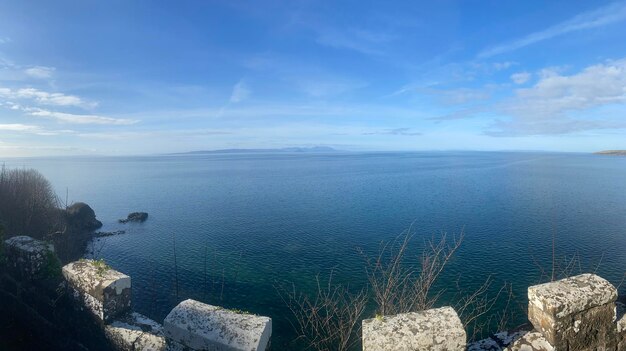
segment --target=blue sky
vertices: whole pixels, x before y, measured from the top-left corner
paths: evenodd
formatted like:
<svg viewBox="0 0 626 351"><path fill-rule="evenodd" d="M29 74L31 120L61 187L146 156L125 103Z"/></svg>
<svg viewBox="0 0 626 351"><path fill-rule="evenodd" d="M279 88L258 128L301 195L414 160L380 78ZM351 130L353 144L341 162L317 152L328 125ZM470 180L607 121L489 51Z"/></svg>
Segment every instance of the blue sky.
<svg viewBox="0 0 626 351"><path fill-rule="evenodd" d="M334 1L19 1L0 2L0 157L89 154L144 154L227 148L265 148L324 145L347 150L523 150L586 151L626 148L626 1L408 1L404 2Z"/></svg>

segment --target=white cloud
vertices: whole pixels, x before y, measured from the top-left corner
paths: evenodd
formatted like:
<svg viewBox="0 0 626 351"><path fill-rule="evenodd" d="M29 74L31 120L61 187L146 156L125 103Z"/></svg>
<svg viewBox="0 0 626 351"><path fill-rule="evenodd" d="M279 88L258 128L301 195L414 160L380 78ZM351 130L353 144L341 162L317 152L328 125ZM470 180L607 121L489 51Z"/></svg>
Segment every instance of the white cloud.
<svg viewBox="0 0 626 351"><path fill-rule="evenodd" d="M25 133L34 134L44 136L49 136L63 134L70 134L76 132L72 130L48 130L36 125L30 125L15 123L10 124L0 124L0 131L7 131Z"/></svg>
<svg viewBox="0 0 626 351"><path fill-rule="evenodd" d="M486 58L516 50L532 44L572 32L600 27L626 20L626 2L619 1L597 9L580 14L566 21L557 24L544 30L532 33L520 39L484 50L477 56L480 58Z"/></svg>
<svg viewBox="0 0 626 351"><path fill-rule="evenodd" d="M11 39L7 37L0 37L0 44L3 44L11 42Z"/></svg>
<svg viewBox="0 0 626 351"><path fill-rule="evenodd" d="M231 103L237 103L241 102L245 100L250 96L251 92L246 83L242 80L240 80L233 88L229 101Z"/></svg>
<svg viewBox="0 0 626 351"><path fill-rule="evenodd" d="M478 89L458 88L460 89L455 89L439 92L442 102L450 105L463 104L485 100L491 99L491 93L489 89Z"/></svg>
<svg viewBox="0 0 626 351"><path fill-rule="evenodd" d="M36 108L29 108L27 110L30 115L52 119L62 123L79 124L117 125L129 125L137 123L139 120L125 119L121 119L101 116L93 115L85 115L65 113L52 111Z"/></svg>
<svg viewBox="0 0 626 351"><path fill-rule="evenodd" d="M21 99L32 100L38 103L46 105L65 106L90 107L96 107L96 103L86 101L79 97L72 95L68 95L61 93L51 93L32 88L10 89L0 87L0 97L11 100L17 100Z"/></svg>
<svg viewBox="0 0 626 351"><path fill-rule="evenodd" d="M479 102L491 99L494 91L494 86L488 85L482 88L465 88L447 89L421 88L406 86L390 95L388 96L393 96L413 92L422 95L432 96L439 102L445 105L456 105L475 104Z"/></svg>
<svg viewBox="0 0 626 351"><path fill-rule="evenodd" d="M493 63L493 66L496 71L506 70L507 69L513 66L517 65L517 62L505 61L507 62L499 62Z"/></svg>
<svg viewBox="0 0 626 351"><path fill-rule="evenodd" d="M5 131L29 132L37 131L41 130L41 128L37 126L31 125L19 124L15 123L13 124L0 124L0 130Z"/></svg>
<svg viewBox="0 0 626 351"><path fill-rule="evenodd" d="M559 134L598 129L611 129L626 128L626 122L623 118L618 120L594 113L594 109L610 106L615 106L621 111L626 112L626 59L611 61L590 66L575 74L567 76L552 71L542 74L538 82L530 88L516 89L514 98L502 105L502 111L512 118L508 121L498 122L495 126L495 130L488 133L497 135Z"/></svg>
<svg viewBox="0 0 626 351"><path fill-rule="evenodd" d="M55 67L35 66L25 69L24 71L28 76L39 79L46 79L51 77L55 70Z"/></svg>
<svg viewBox="0 0 626 351"><path fill-rule="evenodd" d="M523 84L527 82L531 77L531 74L527 72L518 72L520 73L515 73L510 76L511 80L516 84Z"/></svg>
<svg viewBox="0 0 626 351"><path fill-rule="evenodd" d="M386 129L361 133L364 135L383 135L404 136L418 136L422 135L422 133L414 131L410 128L404 127L400 128L398 128Z"/></svg>

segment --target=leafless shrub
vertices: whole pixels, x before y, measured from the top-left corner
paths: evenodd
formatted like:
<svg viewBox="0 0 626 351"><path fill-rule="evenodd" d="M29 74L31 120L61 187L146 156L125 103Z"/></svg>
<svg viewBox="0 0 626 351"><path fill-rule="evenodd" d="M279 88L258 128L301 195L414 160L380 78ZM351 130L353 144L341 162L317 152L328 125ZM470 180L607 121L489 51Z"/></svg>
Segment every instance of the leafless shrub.
<svg viewBox="0 0 626 351"><path fill-rule="evenodd" d="M464 237L463 233L453 239L450 245L447 240L447 236L444 232L438 239L432 238L426 244L425 248L416 261L410 262L407 256L407 248L413 236L412 232L409 230L389 243L382 243L378 255L372 259L360 249L366 263L366 271L374 300L377 305L377 313L384 315L389 315L414 311L419 311L432 308L444 292L443 290L433 292L432 288L450 260L461 245Z"/></svg>
<svg viewBox="0 0 626 351"><path fill-rule="evenodd" d="M298 341L303 342L307 349L321 351L335 350L342 351L350 349L359 343L360 337L361 319L368 300L366 291L362 290L356 293L351 292L348 286L332 283L332 271L326 284L322 284L318 275L316 278L317 290L313 297L296 291L296 287L292 285L292 289L288 290L277 286L277 291L294 316L291 322L298 335Z"/></svg>
<svg viewBox="0 0 626 351"><path fill-rule="evenodd" d="M494 326L504 331L512 317L511 304L513 297L511 284L505 284L493 295L493 280L490 276L476 289L463 289L458 279L455 292L436 288L436 283L459 248L464 238L463 232L449 240L445 233L426 241L421 254L409 256L410 243L414 236L411 228L390 242L383 242L375 256L370 256L361 249L358 249L365 261L365 269L368 280L368 294L363 290L356 294L350 294L347 288L341 285L331 285L332 273L326 285L321 285L319 275L316 279L318 293L312 298L296 291L295 286L290 290L278 289L280 295L295 317L292 323L299 336L306 346L314 350L345 350L357 344L361 316L371 297L376 308L376 315L392 315L401 313L414 312L433 308L444 293L448 296L468 332L470 339L483 335L486 330L492 330ZM505 308L497 314L492 314L493 307L499 304L505 298Z"/></svg>
<svg viewBox="0 0 626 351"><path fill-rule="evenodd" d="M4 222L8 235L27 235L41 239L46 235L62 228L63 220L60 210L58 209L59 201L50 183L38 171L31 169L8 169L3 165L0 174L0 221Z"/></svg>
<svg viewBox="0 0 626 351"><path fill-rule="evenodd" d="M464 237L463 232L449 240L445 232L426 241L421 254L414 258L408 255L409 244L414 235L410 229L389 243L382 243L377 256L371 258L360 250L365 259L370 290L377 307L377 314L386 315L419 311L433 308L444 293L451 296L450 301L454 301L453 305L468 332L469 339L473 339L495 326L503 330L510 319L511 312L509 307L512 297L511 285L504 284L496 293L492 293L493 278L489 277L477 288L470 290L463 288L457 278L454 292L443 289L435 290L435 285L449 263L462 244ZM508 298L505 302L507 309L499 314L492 314L493 307L501 303L502 298Z"/></svg>
<svg viewBox="0 0 626 351"><path fill-rule="evenodd" d="M531 254L531 258L539 273L538 283L543 282L555 281L561 279L569 277L587 272L596 273L601 266L604 257L603 253L596 264L589 262L583 263L578 252L569 255L565 254L561 255L557 254L555 250L553 250L553 255L550 267L546 268L537 260L535 256Z"/></svg>
<svg viewBox="0 0 626 351"><path fill-rule="evenodd" d="M489 295L489 290L493 282L492 278L488 277L481 286L471 291L467 291L461 287L457 280L457 289L454 307L468 334L467 335L469 340L475 340L482 335L485 331L494 329L499 331L506 330L512 315L510 305L513 297L511 284L505 284L494 294ZM493 308L504 296L505 300L505 308L494 314L490 314Z"/></svg>

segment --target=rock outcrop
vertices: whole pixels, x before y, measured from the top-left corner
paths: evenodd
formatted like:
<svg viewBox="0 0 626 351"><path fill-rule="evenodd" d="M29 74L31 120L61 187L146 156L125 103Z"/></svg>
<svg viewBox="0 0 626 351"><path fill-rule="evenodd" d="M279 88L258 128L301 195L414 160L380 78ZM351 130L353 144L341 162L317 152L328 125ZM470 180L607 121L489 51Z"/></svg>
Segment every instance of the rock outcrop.
<svg viewBox="0 0 626 351"><path fill-rule="evenodd" d="M67 226L79 231L92 231L98 229L102 227L102 223L97 219L94 210L90 206L82 202L78 202L68 207L65 212L66 216Z"/></svg>
<svg viewBox="0 0 626 351"><path fill-rule="evenodd" d="M147 220L148 216L148 213L144 212L133 212L128 215L126 219L120 219L119 222L122 223L135 222L139 222L141 223Z"/></svg>

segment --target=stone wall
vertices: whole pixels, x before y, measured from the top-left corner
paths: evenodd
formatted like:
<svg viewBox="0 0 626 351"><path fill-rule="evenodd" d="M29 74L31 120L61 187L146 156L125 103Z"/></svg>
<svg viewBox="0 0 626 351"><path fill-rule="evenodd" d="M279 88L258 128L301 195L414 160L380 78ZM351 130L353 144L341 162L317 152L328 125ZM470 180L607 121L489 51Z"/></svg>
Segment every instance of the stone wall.
<svg viewBox="0 0 626 351"><path fill-rule="evenodd" d="M617 301L617 289L605 279L593 274L583 274L552 282L528 287L528 317L533 329L497 333L486 339L473 342L466 345L465 333L456 312L450 307L364 320L362 330L363 350L394 351L425 350L518 351L626 351L626 305Z"/></svg>
<svg viewBox="0 0 626 351"><path fill-rule="evenodd" d="M603 278L593 274L583 274L552 282L528 287L528 317L533 329L496 333L486 339L467 343L465 330L456 312L450 306L418 312L365 319L362 324L363 351L445 350L492 351L568 351L587 350L626 351L626 304L618 299L616 288ZM241 350L262 351L267 348L272 331L271 318L237 312L191 300L183 301L171 311L161 324L133 311L131 301L132 286L130 277L107 266L102 261L80 260L62 267L65 288L71 293L78 308L88 313L98 326L109 344L116 350L227 350L232 351ZM22 235L5 241L8 265L12 275L24 281L41 280L50 263L51 247L45 243Z"/></svg>
<svg viewBox="0 0 626 351"><path fill-rule="evenodd" d="M164 351L169 350L264 351L268 344L271 334L271 318L239 313L209 305L193 300L185 300L173 309L166 318L163 325L131 310L131 277L116 271L99 261L81 259L63 267L63 274L78 303L92 313L95 318L102 322L105 335L117 350L145 350Z"/></svg>
<svg viewBox="0 0 626 351"><path fill-rule="evenodd" d="M75 308L89 315L108 343L96 349L111 349L123 351L147 350L156 351L211 350L220 351L264 351L269 343L272 327L271 318L237 312L191 300L185 300L175 307L166 318L164 325L133 311L131 302L132 290L131 277L113 269L101 261L82 259L62 267L62 285L73 299ZM40 279L49 264L52 248L47 243L23 236L4 241L11 274L17 278L30 281Z"/></svg>

